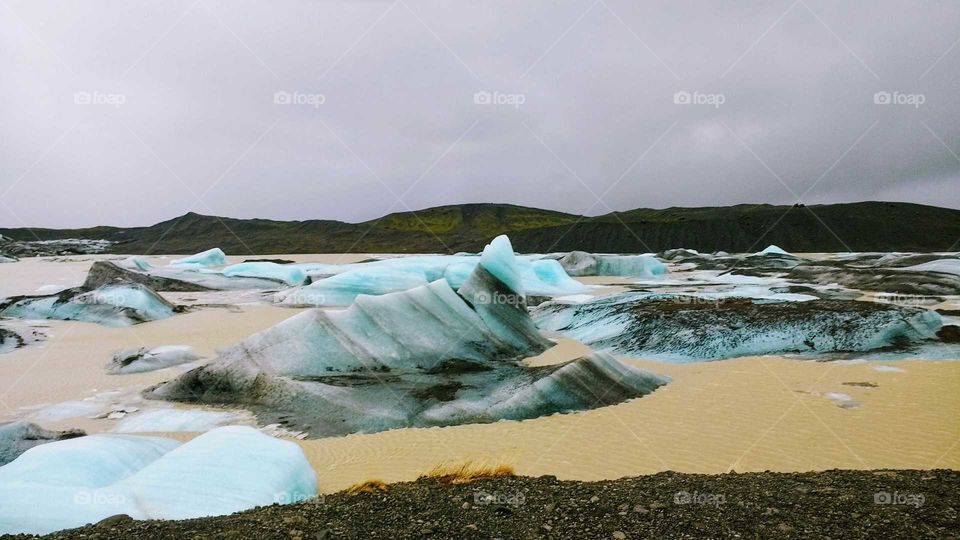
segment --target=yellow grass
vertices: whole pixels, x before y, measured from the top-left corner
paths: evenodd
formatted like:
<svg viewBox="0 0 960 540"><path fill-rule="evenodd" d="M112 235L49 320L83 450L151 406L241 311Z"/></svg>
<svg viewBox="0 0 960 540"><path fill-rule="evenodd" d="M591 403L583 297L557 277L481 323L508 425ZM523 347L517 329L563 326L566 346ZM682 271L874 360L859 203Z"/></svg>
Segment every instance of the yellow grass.
<svg viewBox="0 0 960 540"><path fill-rule="evenodd" d="M380 480L368 480L364 482L356 484L347 489L347 493L351 495L358 495L364 493L375 493L379 491L387 491L387 484Z"/></svg>
<svg viewBox="0 0 960 540"><path fill-rule="evenodd" d="M457 465L439 465L423 474L419 478L435 479L444 484L455 485L469 484L473 481L500 477L515 476L515 471L512 466L504 464L493 465L481 464L475 464L471 462L467 462Z"/></svg>

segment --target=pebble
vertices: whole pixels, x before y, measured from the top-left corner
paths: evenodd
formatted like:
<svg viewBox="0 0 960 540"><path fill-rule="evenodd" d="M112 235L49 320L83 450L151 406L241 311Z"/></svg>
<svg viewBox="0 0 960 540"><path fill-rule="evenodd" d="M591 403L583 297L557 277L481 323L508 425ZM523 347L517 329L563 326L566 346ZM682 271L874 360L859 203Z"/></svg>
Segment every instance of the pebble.
<svg viewBox="0 0 960 540"><path fill-rule="evenodd" d="M621 531L614 531L612 535L612 537L616 540L625 540L626 538L626 534Z"/></svg>

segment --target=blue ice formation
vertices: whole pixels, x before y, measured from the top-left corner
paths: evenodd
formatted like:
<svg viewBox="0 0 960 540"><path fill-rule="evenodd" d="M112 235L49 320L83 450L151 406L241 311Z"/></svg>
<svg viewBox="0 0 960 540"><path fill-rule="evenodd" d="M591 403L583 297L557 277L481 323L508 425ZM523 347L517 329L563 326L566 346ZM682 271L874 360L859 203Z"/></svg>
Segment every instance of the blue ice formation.
<svg viewBox="0 0 960 540"><path fill-rule="evenodd" d="M489 272L506 284L515 294L524 295L553 296L583 293L586 287L568 276L557 261L528 256L514 256L509 239L505 236L498 236L488 245L480 256L466 255L428 255L392 258L369 262L342 265L312 264L297 265L313 278L313 283L303 287L282 291L276 295L276 300L282 304L320 306L349 306L359 295L380 295L408 290L444 278L452 288L459 288L479 264L483 263Z"/></svg>
<svg viewBox="0 0 960 540"><path fill-rule="evenodd" d="M170 317L175 313L175 306L170 303L149 288L139 284L118 284L103 286L90 290L83 287L66 290L56 294L46 295L16 297L0 301L0 315L10 317L25 319L39 319L72 320L98 323L108 326L120 327Z"/></svg>
<svg viewBox="0 0 960 540"><path fill-rule="evenodd" d="M849 300L780 301L769 299L733 298L706 298L701 296L643 293L626 293L575 304L548 301L533 309L533 318L542 330L558 332L596 348L609 348L619 354L677 362L691 362L745 356L795 353L799 354L860 353L932 341L943 324L940 314L924 309Z"/></svg>
<svg viewBox="0 0 960 540"><path fill-rule="evenodd" d="M791 256L793 255L779 247L775 245L770 245L761 251L755 254L761 256L770 255Z"/></svg>
<svg viewBox="0 0 960 540"><path fill-rule="evenodd" d="M315 496L317 492L315 475L298 445L267 436L249 427L231 426L215 429L182 444L174 439L124 435L96 435L49 443L29 449L14 461L0 468L0 534L43 534L96 522L113 515L126 514L136 519L184 519L228 514L258 506L298 501Z"/></svg>
<svg viewBox="0 0 960 540"><path fill-rule="evenodd" d="M171 261L170 266L194 266L199 267L222 266L227 264L225 253L219 248L214 248L183 258Z"/></svg>
<svg viewBox="0 0 960 540"><path fill-rule="evenodd" d="M652 277L662 275L668 272L667 266L652 255L611 255L593 254L580 251L574 251L560 257L560 263L570 276L612 276L635 277Z"/></svg>
<svg viewBox="0 0 960 540"><path fill-rule="evenodd" d="M457 291L444 278L404 291L375 296L360 295L346 310L308 310L250 337L234 347L222 350L218 359L144 392L146 398L221 404L242 404L253 410L264 423L281 422L288 427L317 436L378 431L402 427L442 425L530 418L553 413L589 409L639 397L666 383L667 379L625 364L601 351L560 365L528 369L521 360L542 353L552 344L538 332L527 311L524 296L518 293L525 263L533 271L533 265L516 257L505 238L486 252ZM556 265L541 265L541 272L557 282Z"/></svg>
<svg viewBox="0 0 960 540"><path fill-rule="evenodd" d="M228 266L221 271L223 275L229 277L247 277L268 279L278 281L290 286L303 285L307 278L306 272L302 269L293 265L283 265L270 262L247 262Z"/></svg>

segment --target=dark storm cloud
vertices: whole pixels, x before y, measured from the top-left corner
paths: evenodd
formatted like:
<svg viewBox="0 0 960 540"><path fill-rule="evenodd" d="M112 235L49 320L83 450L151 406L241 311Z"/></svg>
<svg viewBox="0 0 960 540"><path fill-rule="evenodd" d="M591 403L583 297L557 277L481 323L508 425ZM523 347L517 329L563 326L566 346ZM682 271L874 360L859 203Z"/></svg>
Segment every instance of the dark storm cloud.
<svg viewBox="0 0 960 540"><path fill-rule="evenodd" d="M955 2L699 1L448 2L245 2L209 0L174 2L6 1L0 9L0 226L145 225L190 211L240 217L368 219L384 213L461 202L507 202L594 214L637 207L720 205L748 202L806 203L885 199L960 207L960 45L960 6Z"/></svg>

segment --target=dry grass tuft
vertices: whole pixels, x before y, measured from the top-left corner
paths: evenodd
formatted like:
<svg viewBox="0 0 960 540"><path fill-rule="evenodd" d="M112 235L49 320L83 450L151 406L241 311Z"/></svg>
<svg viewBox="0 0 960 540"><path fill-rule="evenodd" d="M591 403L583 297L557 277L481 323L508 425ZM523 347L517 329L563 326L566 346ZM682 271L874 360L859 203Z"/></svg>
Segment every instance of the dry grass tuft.
<svg viewBox="0 0 960 540"><path fill-rule="evenodd" d="M382 491L387 491L388 487L386 483L380 480L368 480L361 483L355 484L346 490L349 495L358 495L364 493L374 493Z"/></svg>
<svg viewBox="0 0 960 540"><path fill-rule="evenodd" d="M516 475L514 468L510 465L502 464L497 465L475 464L470 461L459 465L439 465L421 475L419 479L430 478L448 485L459 485L468 484L478 480L512 476Z"/></svg>

